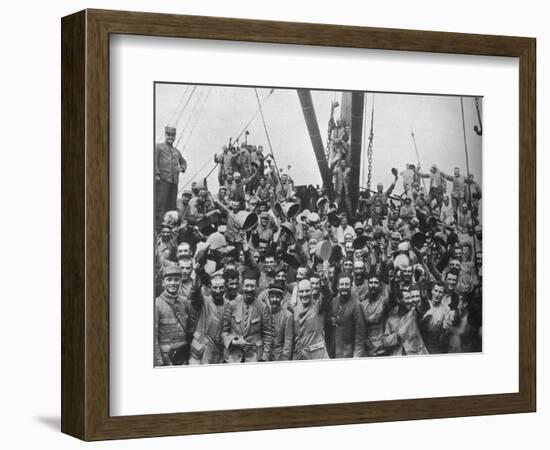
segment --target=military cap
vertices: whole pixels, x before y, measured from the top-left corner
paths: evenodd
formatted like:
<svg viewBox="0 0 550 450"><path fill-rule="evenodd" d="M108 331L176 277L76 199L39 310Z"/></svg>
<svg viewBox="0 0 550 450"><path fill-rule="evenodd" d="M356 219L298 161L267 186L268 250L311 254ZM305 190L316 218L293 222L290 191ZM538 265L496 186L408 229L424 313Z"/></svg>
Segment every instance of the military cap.
<svg viewBox="0 0 550 450"><path fill-rule="evenodd" d="M277 283L272 283L269 285L269 289L268 291L269 295L276 294L283 296L284 294L284 292L280 285Z"/></svg>
<svg viewBox="0 0 550 450"><path fill-rule="evenodd" d="M181 270L178 265L174 264L170 264L164 268L163 271L163 278L169 276L180 276L181 278Z"/></svg>
<svg viewBox="0 0 550 450"><path fill-rule="evenodd" d="M176 133L176 128L171 126L166 126L165 129L165 133L171 135L175 135Z"/></svg>
<svg viewBox="0 0 550 450"><path fill-rule="evenodd" d="M184 191L183 189L181 196L184 197L182 196L187 196L192 197L193 195L191 191L186 189Z"/></svg>

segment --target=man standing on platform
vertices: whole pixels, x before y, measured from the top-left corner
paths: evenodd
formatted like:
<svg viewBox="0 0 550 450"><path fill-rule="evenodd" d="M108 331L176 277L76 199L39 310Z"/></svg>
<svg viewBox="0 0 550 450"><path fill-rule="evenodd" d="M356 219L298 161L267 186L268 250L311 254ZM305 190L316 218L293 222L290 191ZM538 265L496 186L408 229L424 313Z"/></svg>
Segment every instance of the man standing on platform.
<svg viewBox="0 0 550 450"><path fill-rule="evenodd" d="M156 223L157 227L161 222L165 211L177 210L177 196L178 190L179 174L185 172L187 168L187 164L180 151L173 146L176 135L176 128L168 126L165 129L165 142L156 144L154 165L155 169L155 203Z"/></svg>

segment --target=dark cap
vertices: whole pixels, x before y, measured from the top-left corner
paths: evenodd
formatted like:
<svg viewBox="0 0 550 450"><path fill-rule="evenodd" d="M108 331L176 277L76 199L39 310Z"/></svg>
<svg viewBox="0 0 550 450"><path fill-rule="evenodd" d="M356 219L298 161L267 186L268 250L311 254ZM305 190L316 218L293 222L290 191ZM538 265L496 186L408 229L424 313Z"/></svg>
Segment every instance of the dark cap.
<svg viewBox="0 0 550 450"><path fill-rule="evenodd" d="M273 283L269 285L269 291L268 291L270 295L275 294L282 296L284 295L284 292L280 284L276 283Z"/></svg>
<svg viewBox="0 0 550 450"><path fill-rule="evenodd" d="M170 264L163 269L163 278L169 276L181 276L182 275L181 270L178 265L174 264Z"/></svg>

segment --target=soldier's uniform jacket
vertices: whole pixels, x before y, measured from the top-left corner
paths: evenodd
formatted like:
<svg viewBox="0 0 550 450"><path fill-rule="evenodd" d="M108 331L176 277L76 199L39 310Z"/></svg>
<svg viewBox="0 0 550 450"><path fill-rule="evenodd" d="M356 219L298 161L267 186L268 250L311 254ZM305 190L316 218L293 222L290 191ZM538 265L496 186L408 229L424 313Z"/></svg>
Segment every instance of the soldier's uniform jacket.
<svg viewBox="0 0 550 450"><path fill-rule="evenodd" d="M222 333L223 317L226 307L230 302L224 298L221 305L216 304L211 296L204 296L200 295L200 312L192 338L190 349L190 357L189 364L217 364L223 362L224 348L221 333Z"/></svg>
<svg viewBox="0 0 550 450"><path fill-rule="evenodd" d="M283 304L278 311L272 312L273 328L273 341L271 355L271 361L277 361L281 360L283 349L284 348L285 332L289 317L293 315Z"/></svg>
<svg viewBox="0 0 550 450"><path fill-rule="evenodd" d="M269 361L273 336L272 320L270 311L268 306L256 298L248 305L243 298L230 303L225 310L223 320L222 338L226 349L226 361L231 363L240 362L251 362L261 360ZM233 341L243 337L249 343L254 345L245 353L241 348L231 345Z"/></svg>
<svg viewBox="0 0 550 450"><path fill-rule="evenodd" d="M180 171L186 171L187 164L179 150L174 147L170 146L165 143L158 143L155 147L155 175L160 177L161 180L173 184L178 184Z"/></svg>
<svg viewBox="0 0 550 450"><path fill-rule="evenodd" d="M384 345L387 350L387 354L394 356L429 354L425 345L418 326L417 311L413 308L401 317L398 312L398 305L390 313L386 321L384 336Z"/></svg>
<svg viewBox="0 0 550 450"><path fill-rule="evenodd" d="M365 300L368 292L368 284L366 280L364 280L360 285L356 285L355 280L352 284L351 289L351 293L352 297L356 298L359 302L361 302ZM368 267L368 270L370 270L370 267Z"/></svg>
<svg viewBox="0 0 550 450"><path fill-rule="evenodd" d="M366 330L365 350L368 356L377 356L385 353L385 348L383 344L383 337L385 329L385 324L388 313L389 305L389 297L386 290L383 288L374 301L372 301L368 298L360 304L365 322Z"/></svg>
<svg viewBox="0 0 550 450"><path fill-rule="evenodd" d="M324 330L325 324L326 310L328 309L330 300L330 291L323 293L321 298L317 301L314 300L306 309L301 302L298 302L293 313L288 319L285 331L285 342L281 360L288 360L325 359L329 357L326 347Z"/></svg>
<svg viewBox="0 0 550 450"><path fill-rule="evenodd" d="M352 296L345 301L338 294L331 302L327 317L328 335L328 347L329 356L333 358L342 358L361 357L364 349L365 333L365 325L360 305L357 299Z"/></svg>
<svg viewBox="0 0 550 450"><path fill-rule="evenodd" d="M174 360L174 355L188 344L186 326L187 320L187 316L183 302L175 296L171 296L164 291L155 301L154 330L155 339L154 344L155 365L171 365L178 362Z"/></svg>

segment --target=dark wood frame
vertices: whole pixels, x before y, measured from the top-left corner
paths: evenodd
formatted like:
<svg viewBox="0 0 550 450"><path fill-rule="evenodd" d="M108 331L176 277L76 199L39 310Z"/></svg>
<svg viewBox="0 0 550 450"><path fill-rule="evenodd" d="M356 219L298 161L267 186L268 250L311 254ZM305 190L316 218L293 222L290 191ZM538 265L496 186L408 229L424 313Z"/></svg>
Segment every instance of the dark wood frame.
<svg viewBox="0 0 550 450"><path fill-rule="evenodd" d="M530 38L342 26L97 10L87 10L62 18L62 355L62 432L87 440L93 440L300 427L536 411L536 192L536 39ZM177 37L410 51L518 57L520 86L518 147L520 160L519 215L519 393L333 404L222 411L109 417L109 59L109 35L114 33L153 36Z"/></svg>

